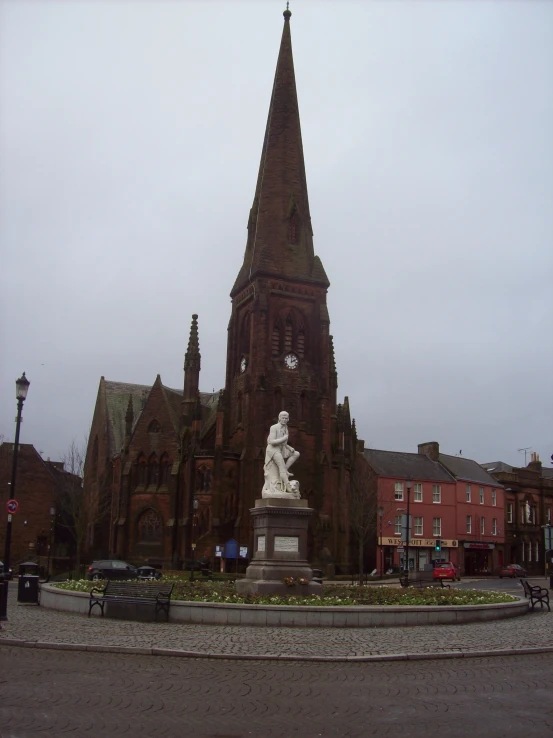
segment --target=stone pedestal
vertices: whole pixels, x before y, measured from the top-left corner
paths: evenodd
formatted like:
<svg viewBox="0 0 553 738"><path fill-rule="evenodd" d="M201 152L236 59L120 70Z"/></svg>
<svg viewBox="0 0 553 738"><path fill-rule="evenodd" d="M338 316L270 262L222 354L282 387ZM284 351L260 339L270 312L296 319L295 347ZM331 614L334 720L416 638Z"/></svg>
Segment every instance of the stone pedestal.
<svg viewBox="0 0 553 738"><path fill-rule="evenodd" d="M254 551L252 560L246 571L245 579L236 581L237 594L290 595L303 595L322 594L322 585L312 581L313 573L307 558L307 541L308 523L312 510L307 505L307 500L291 499L266 498L256 500L254 509L250 509L254 530ZM282 579L292 577L297 582L290 586L285 584ZM307 580L307 584L298 584L299 579Z"/></svg>

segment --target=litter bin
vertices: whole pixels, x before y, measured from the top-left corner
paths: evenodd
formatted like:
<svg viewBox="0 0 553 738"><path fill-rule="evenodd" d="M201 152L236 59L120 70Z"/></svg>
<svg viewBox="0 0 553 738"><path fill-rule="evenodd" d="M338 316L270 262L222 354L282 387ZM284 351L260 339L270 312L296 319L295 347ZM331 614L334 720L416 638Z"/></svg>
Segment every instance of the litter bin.
<svg viewBox="0 0 553 738"><path fill-rule="evenodd" d="M31 604L38 604L39 600L39 577L38 573L39 569L38 565L34 562L23 562L19 568L18 597L17 602Z"/></svg>

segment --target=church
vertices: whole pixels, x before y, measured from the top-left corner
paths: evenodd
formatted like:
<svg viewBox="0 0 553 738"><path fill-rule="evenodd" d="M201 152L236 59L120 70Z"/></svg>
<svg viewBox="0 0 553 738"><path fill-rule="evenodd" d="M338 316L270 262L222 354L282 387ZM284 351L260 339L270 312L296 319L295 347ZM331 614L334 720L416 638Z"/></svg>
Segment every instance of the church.
<svg viewBox="0 0 553 738"><path fill-rule="evenodd" d="M152 386L131 384L101 378L90 433L83 483L91 512L87 557L114 557L176 570L195 558L215 564L220 553L231 571L243 570L252 554L252 532L249 510L261 495L268 430L283 409L289 412L290 444L301 452L293 471L312 510L309 533L309 560L314 564L347 572L352 557L348 520L348 493L357 440L347 398L337 403L338 380L327 303L328 277L314 249L290 32L291 11L286 11L253 202L249 213L245 251L241 264L237 244L237 276L230 288L231 301L224 389L214 393L200 392L201 338L197 314L192 316L188 345L185 352L183 388L164 387L159 374ZM231 559L233 546L243 557Z"/></svg>

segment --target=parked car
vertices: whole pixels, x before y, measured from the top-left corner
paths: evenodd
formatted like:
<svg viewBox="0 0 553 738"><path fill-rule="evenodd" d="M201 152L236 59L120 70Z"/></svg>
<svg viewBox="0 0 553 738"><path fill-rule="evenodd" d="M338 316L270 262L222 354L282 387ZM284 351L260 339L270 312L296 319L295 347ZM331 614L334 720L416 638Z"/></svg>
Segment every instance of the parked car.
<svg viewBox="0 0 553 738"><path fill-rule="evenodd" d="M7 572L5 572L4 567L4 565L2 561L0 561L0 575L4 575L5 579L12 580L13 578L13 571L11 567L9 568Z"/></svg>
<svg viewBox="0 0 553 738"><path fill-rule="evenodd" d="M162 573L154 567L145 565L137 568L137 578L141 580L158 580L162 578Z"/></svg>
<svg viewBox="0 0 553 738"><path fill-rule="evenodd" d="M442 562L435 565L433 572L433 579L437 580L442 579L448 579L460 581L461 577L460 570L458 566L451 562Z"/></svg>
<svg viewBox="0 0 553 738"><path fill-rule="evenodd" d="M116 560L99 560L92 562L88 569L88 580L93 581L97 581L103 579L136 579L138 575L136 567L124 561Z"/></svg>
<svg viewBox="0 0 553 738"><path fill-rule="evenodd" d="M524 568L517 564L510 564L506 565L500 569L499 576L500 578L507 577L513 578L520 577L527 577L527 572Z"/></svg>

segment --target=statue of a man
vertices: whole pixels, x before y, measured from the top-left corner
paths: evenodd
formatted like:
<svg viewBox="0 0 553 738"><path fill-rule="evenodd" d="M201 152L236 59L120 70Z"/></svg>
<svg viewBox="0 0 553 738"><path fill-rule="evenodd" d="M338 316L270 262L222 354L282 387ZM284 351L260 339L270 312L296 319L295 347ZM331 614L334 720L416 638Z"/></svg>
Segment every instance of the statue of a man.
<svg viewBox="0 0 553 738"><path fill-rule="evenodd" d="M300 456L299 452L288 445L288 430L289 414L283 410L279 415L279 422L271 427L267 441L264 470L265 480L263 491L263 496L273 496L278 495L299 497L298 484L291 485L289 477L293 475L289 470L292 465Z"/></svg>

